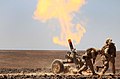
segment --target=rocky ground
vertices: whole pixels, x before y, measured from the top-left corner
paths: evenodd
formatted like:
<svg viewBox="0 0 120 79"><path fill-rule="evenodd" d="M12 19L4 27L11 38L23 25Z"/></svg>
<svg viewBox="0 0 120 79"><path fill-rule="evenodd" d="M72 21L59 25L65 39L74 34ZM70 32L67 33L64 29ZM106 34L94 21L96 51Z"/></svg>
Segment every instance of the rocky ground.
<svg viewBox="0 0 120 79"><path fill-rule="evenodd" d="M51 64L54 59L64 59L65 53L66 55L67 50L0 50L0 79L98 79L98 76L85 75L75 74L66 73L58 74L53 74L51 71ZM104 76L102 76L102 79L119 79L120 77L120 65L119 61L120 53L118 52L117 51L116 64L116 72L117 72L115 76L108 74L111 72L110 68ZM100 57L98 55L97 61L96 59L96 64L94 65L101 65ZM78 54L82 55L85 52L83 51L78 51Z"/></svg>
<svg viewBox="0 0 120 79"><path fill-rule="evenodd" d="M93 75L95 76L90 75L86 74L88 75L73 74L67 73L58 74L54 74L50 71L52 70L48 68L41 68L31 69L27 68L17 69L13 69L3 68L1 69L0 70L0 79L97 79L100 77L97 75ZM120 78L120 74L118 73L115 75L114 76L110 74L106 73L106 74L102 76L102 79L119 79Z"/></svg>

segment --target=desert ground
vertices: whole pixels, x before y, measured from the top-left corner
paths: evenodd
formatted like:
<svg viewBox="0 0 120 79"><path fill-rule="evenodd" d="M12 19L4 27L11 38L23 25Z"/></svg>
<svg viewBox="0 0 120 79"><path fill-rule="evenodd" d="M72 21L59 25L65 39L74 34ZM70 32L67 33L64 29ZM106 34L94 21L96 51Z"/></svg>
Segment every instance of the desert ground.
<svg viewBox="0 0 120 79"><path fill-rule="evenodd" d="M70 51L68 50L0 50L0 79L6 78L7 79L7 78L12 79L54 79L58 78L56 79L62 79L60 78L65 79L63 78L70 79L79 79L94 78L90 76L83 76L76 74L78 75L64 74L60 75L56 74L53 74L51 71L51 62L52 64L53 60L58 59L65 59L65 55L67 51ZM119 77L120 73L120 60L119 62L120 58L119 59L120 55L120 51L117 51L116 64L116 73L117 71L115 79L117 79ZM95 66L96 65L101 65L102 63L100 59L100 56L98 56L96 62ZM84 51L77 50L79 51L77 53L81 55L86 51L82 50ZM108 73L112 72L111 71L110 68L107 72ZM99 77L93 77L96 79ZM108 76L107 77L104 76L106 79ZM111 77L110 75L109 79Z"/></svg>

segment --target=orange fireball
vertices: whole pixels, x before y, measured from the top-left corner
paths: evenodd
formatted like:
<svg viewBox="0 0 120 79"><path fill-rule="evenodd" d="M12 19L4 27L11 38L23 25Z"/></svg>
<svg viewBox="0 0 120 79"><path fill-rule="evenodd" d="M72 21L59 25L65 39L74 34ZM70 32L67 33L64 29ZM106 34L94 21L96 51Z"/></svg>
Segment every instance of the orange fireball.
<svg viewBox="0 0 120 79"><path fill-rule="evenodd" d="M64 46L67 46L67 41L68 39L72 39L73 40L75 44L79 44L81 39L83 35L86 31L84 27L79 23L75 24L73 24L73 18L72 14L74 14L74 13L79 11L81 7L85 4L85 0L38 0L38 4L36 9L34 13L34 19L41 20L39 21L45 22L51 19L55 18L59 21L61 29L61 31L60 36L53 36L53 41L56 45L57 44Z"/></svg>

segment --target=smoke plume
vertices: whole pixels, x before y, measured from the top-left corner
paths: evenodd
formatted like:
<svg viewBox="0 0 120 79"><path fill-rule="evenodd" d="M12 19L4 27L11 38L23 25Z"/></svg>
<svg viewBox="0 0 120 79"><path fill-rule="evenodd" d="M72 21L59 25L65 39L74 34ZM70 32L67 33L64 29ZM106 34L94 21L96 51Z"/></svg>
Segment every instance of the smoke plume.
<svg viewBox="0 0 120 79"><path fill-rule="evenodd" d="M47 21L55 18L56 19L59 21L60 27L61 32L59 36L53 36L53 41L56 45L57 44L64 46L67 46L67 41L68 39L72 39L73 40L75 44L79 44L82 37L86 30L85 29L82 25L83 24L78 23L74 24L73 21L73 14L74 14L79 11L81 7L85 4L85 0L38 0L37 8L36 9L34 13L34 19L35 19L39 20L43 22L47 22Z"/></svg>

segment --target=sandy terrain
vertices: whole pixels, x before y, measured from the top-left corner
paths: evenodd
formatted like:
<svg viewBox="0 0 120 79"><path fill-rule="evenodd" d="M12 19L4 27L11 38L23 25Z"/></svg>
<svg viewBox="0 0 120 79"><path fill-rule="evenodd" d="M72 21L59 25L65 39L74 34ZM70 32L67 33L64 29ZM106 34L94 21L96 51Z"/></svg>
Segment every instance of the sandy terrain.
<svg viewBox="0 0 120 79"><path fill-rule="evenodd" d="M65 50L0 50L0 78L8 77L6 78L10 77L10 79L13 77L13 78L18 79L18 78L21 79L21 77L25 78L27 77L31 79L35 78L34 77L39 79L39 78L41 79L42 77L46 79L48 76L48 79L52 78L51 76L53 76L53 77L53 79L58 77L58 79L63 78L66 76L67 79L70 79L74 77L77 78L83 77L84 76L76 75L73 76L69 75L55 75L54 77L51 72L51 71L50 67L51 69L51 64L54 59L64 59L64 57L67 51ZM116 63L117 77L118 77L120 70L120 61L119 63L120 52L117 52ZM101 65L100 57L98 56L97 60L96 65ZM82 55L85 52L83 51L77 51L79 52L77 53ZM107 72L111 72L110 70ZM32 76L30 75L31 73L32 75ZM8 75L9 73L9 77ZM17 74L18 73L20 74ZM16 74L18 75L15 75Z"/></svg>

